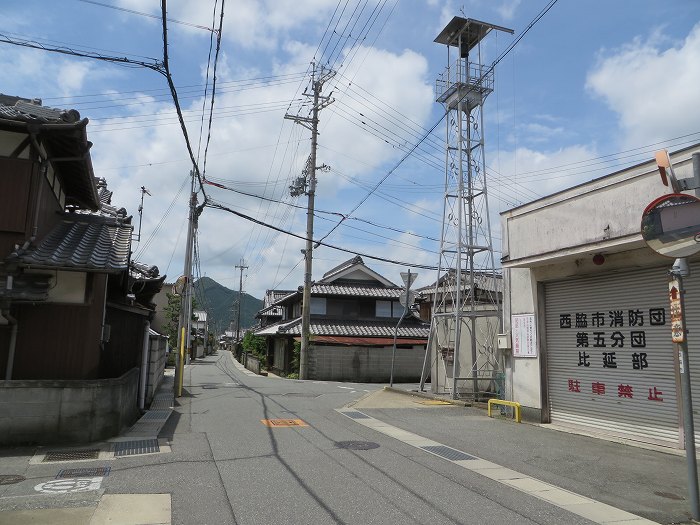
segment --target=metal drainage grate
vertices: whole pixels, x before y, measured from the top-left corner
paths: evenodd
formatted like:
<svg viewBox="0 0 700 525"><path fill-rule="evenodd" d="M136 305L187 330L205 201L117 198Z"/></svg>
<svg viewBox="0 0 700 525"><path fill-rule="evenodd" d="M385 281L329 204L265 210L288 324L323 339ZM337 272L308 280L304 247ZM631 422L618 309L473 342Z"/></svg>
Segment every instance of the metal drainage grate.
<svg viewBox="0 0 700 525"><path fill-rule="evenodd" d="M66 461L83 460L98 459L100 450L98 449L89 449L85 450L77 450L55 451L47 452L42 462L53 462Z"/></svg>
<svg viewBox="0 0 700 525"><path fill-rule="evenodd" d="M0 485L7 485L16 484L21 482L25 480L26 478L20 475L0 475Z"/></svg>
<svg viewBox="0 0 700 525"><path fill-rule="evenodd" d="M373 442L361 441L341 441L339 442L335 442L335 447L340 449L357 450L367 450L379 448L379 444Z"/></svg>
<svg viewBox="0 0 700 525"><path fill-rule="evenodd" d="M172 407L174 403L173 402L173 396L168 396L170 397L155 398L150 407L151 410L155 410L168 409Z"/></svg>
<svg viewBox="0 0 700 525"><path fill-rule="evenodd" d="M457 461L458 460L473 460L478 459L473 456L467 454L458 450L445 446L423 446L419 448L449 460Z"/></svg>
<svg viewBox="0 0 700 525"><path fill-rule="evenodd" d="M157 439L148 439L144 440L140 440L120 442L115 443L113 448L115 457L153 453L160 452L159 444Z"/></svg>
<svg viewBox="0 0 700 525"><path fill-rule="evenodd" d="M64 469L60 470L56 476L56 479L65 478L97 477L101 477L108 476L111 470L111 467L98 467L94 468L86 468Z"/></svg>
<svg viewBox="0 0 700 525"><path fill-rule="evenodd" d="M150 410L141 417L139 421L165 420L167 420L171 413L171 410Z"/></svg>
<svg viewBox="0 0 700 525"><path fill-rule="evenodd" d="M345 411L347 412L343 412L343 414L353 419L370 419L370 416L367 415L357 411Z"/></svg>
<svg viewBox="0 0 700 525"><path fill-rule="evenodd" d="M138 421L129 431L129 435L138 434L150 433L153 435L157 435L161 428L164 424L164 422L144 422Z"/></svg>

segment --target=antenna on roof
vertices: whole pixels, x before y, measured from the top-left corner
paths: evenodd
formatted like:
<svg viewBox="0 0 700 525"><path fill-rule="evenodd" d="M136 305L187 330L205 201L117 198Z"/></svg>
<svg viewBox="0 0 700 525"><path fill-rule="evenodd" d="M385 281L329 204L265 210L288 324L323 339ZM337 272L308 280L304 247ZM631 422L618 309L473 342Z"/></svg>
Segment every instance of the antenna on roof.
<svg viewBox="0 0 700 525"><path fill-rule="evenodd" d="M139 225L138 234L135 240L136 242L140 242L141 233L142 219L144 196L145 194L152 196L150 192L143 185L140 189L141 193L141 201L138 209L139 217Z"/></svg>

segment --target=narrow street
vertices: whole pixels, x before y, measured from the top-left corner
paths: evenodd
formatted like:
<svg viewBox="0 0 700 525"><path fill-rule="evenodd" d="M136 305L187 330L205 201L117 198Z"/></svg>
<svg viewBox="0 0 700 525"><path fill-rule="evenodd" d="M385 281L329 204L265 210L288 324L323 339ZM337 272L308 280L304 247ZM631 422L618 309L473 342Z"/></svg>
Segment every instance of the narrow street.
<svg viewBox="0 0 700 525"><path fill-rule="evenodd" d="M18 474L27 479L20 483L0 486L0 523L140 523L144 521L97 521L99 501L117 494L156 495L170 499L170 521L150 521L146 523L205 524L343 523L347 524L468 523L491 524L675 523L687 521L684 457L487 417L483 409L465 408L383 390L383 385L304 381L255 376L236 363L227 351L195 361L186 368L185 390L160 434L160 453L55 465L32 462L36 449L4 449L0 458L1 474ZM68 494L41 493L35 488L53 479L59 467L106 467L112 468L94 488Z"/></svg>

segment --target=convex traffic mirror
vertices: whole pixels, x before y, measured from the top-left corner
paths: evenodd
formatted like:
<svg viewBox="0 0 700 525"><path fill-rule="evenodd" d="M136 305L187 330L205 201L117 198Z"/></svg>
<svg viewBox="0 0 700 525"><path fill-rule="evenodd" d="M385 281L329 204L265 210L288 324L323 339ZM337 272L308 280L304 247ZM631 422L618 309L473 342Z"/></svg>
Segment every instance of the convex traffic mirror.
<svg viewBox="0 0 700 525"><path fill-rule="evenodd" d="M700 199L694 196L680 193L665 195L651 202L643 212L641 224L641 233L648 246L653 250L661 255L673 258L687 257L700 252Z"/></svg>

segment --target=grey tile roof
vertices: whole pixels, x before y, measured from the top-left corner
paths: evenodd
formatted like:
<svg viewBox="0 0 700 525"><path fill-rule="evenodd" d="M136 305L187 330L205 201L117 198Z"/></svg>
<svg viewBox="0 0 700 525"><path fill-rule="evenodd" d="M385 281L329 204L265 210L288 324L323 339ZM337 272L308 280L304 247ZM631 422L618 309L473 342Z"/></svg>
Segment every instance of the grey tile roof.
<svg viewBox="0 0 700 525"><path fill-rule="evenodd" d="M389 298L398 298L403 290L399 287L393 288L378 286L366 286L355 284L329 283L331 284L312 284L311 291L311 295L328 295L345 296L366 297Z"/></svg>
<svg viewBox="0 0 700 525"><path fill-rule="evenodd" d="M116 272L128 269L132 226L113 219L97 216L69 214L45 237L36 248L30 248L25 252L18 254L18 259L22 264L38 267L73 269L79 270Z"/></svg>
<svg viewBox="0 0 700 525"><path fill-rule="evenodd" d="M482 290L503 293L503 278L501 274L496 273L495 280L492 272L474 271L475 288ZM456 290L454 281L455 271L451 270L440 278L441 288L448 292L452 292ZM435 283L419 288L417 291L429 296L433 295L435 291ZM464 290L469 290L470 272L464 271L462 275L462 284ZM445 283L449 277L451 282Z"/></svg>
<svg viewBox="0 0 700 525"><path fill-rule="evenodd" d="M0 95L0 129L8 131L34 134L43 146L61 180L65 194L67 205L97 211L100 204L100 199L95 182L90 152L92 145L87 139L86 127L89 119L82 119L78 111L58 109L42 106L39 100L33 101L16 97Z"/></svg>
<svg viewBox="0 0 700 525"><path fill-rule="evenodd" d="M283 316L283 307L276 305L272 305L258 311L255 318L260 318L266 316Z"/></svg>
<svg viewBox="0 0 700 525"><path fill-rule="evenodd" d="M80 121L80 116L79 112L73 109L67 110L48 107L22 99L17 99L13 105L8 105L0 103L0 118L26 122L37 121L47 123L74 123Z"/></svg>
<svg viewBox="0 0 700 525"><path fill-rule="evenodd" d="M361 264L364 265L363 259L359 256L355 256L355 257L345 261L339 265L335 267L324 273L323 277L324 279L330 276L357 264Z"/></svg>
<svg viewBox="0 0 700 525"><path fill-rule="evenodd" d="M131 261L130 268L131 272L135 275L144 278L154 278L159 277L159 268L154 265L150 265L136 261Z"/></svg>
<svg viewBox="0 0 700 525"><path fill-rule="evenodd" d="M365 321L353 320L315 319L311 318L310 334L319 335L361 337L393 337L398 320L386 321ZM429 325L420 323L410 319L404 321L398 330L398 337L423 338L427 338L429 334ZM280 324L288 323L282 332L286 335L301 335L301 317L295 323L286 322Z"/></svg>

